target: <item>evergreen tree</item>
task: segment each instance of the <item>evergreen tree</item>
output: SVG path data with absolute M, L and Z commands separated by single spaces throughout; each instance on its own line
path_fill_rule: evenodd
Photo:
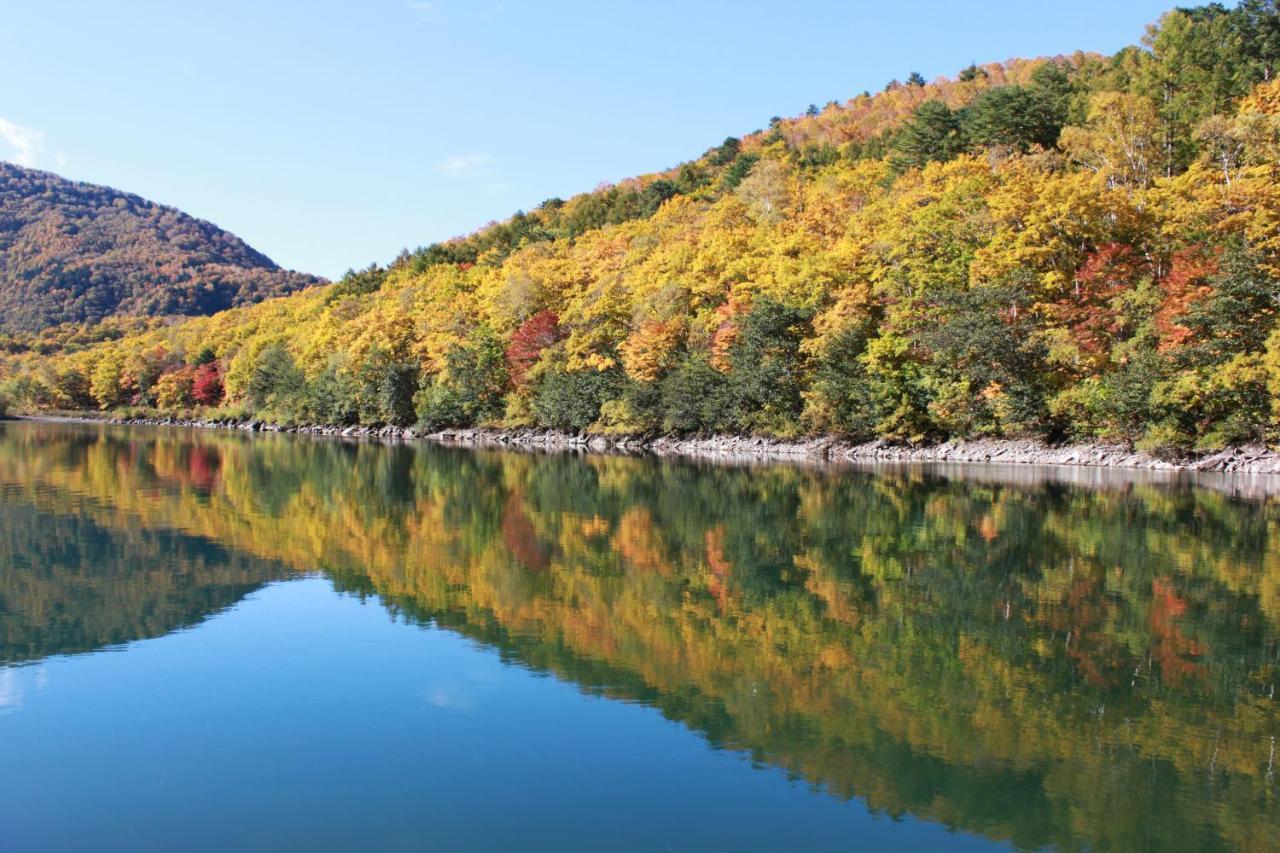
M 959 117 L 943 101 L 932 99 L 920 105 L 895 138 L 893 143 L 895 167 L 901 170 L 914 167 L 921 167 L 931 161 L 946 161 L 961 153 L 966 147 Z

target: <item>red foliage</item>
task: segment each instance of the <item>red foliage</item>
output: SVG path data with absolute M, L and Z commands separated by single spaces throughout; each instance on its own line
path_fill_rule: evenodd
M 219 404 L 223 397 L 223 380 L 220 367 L 217 362 L 211 362 L 200 366 L 196 369 L 192 389 L 192 397 L 198 405 L 213 406 Z
M 1196 640 L 1186 637 L 1177 622 L 1187 611 L 1187 603 L 1178 594 L 1170 578 L 1159 578 L 1152 581 L 1152 601 L 1149 619 L 1154 642 L 1152 657 L 1159 665 L 1164 680 L 1171 684 L 1178 684 L 1191 679 L 1203 678 L 1205 673 L 1197 659 L 1206 651 Z
M 1218 268 L 1217 257 L 1206 257 L 1201 250 L 1185 250 L 1174 255 L 1168 275 L 1160 283 L 1165 296 L 1155 319 L 1159 333 L 1159 350 L 1165 351 L 1179 347 L 1187 343 L 1192 334 L 1191 330 L 1179 324 L 1178 320 L 1186 314 L 1191 305 L 1208 295 L 1212 291 L 1207 279 L 1215 274 Z
M 192 450 L 188 465 L 188 474 L 189 482 L 196 491 L 205 495 L 211 494 L 218 481 L 221 465 L 221 456 L 219 452 L 211 448 L 197 447 Z
M 528 371 L 538 359 L 544 350 L 558 341 L 561 337 L 558 315 L 551 310 L 544 310 L 527 319 L 513 334 L 505 354 L 511 381 L 514 386 L 519 387 L 523 385 Z
M 733 573 L 733 567 L 725 555 L 727 533 L 724 525 L 719 525 L 714 528 L 706 531 L 704 537 L 706 562 L 710 572 L 707 582 L 708 589 L 723 610 L 728 605 L 730 597 L 729 581 Z
M 504 506 L 501 522 L 501 532 L 503 541 L 508 550 L 519 564 L 530 571 L 538 572 L 545 571 L 550 565 L 552 553 L 551 548 L 539 539 L 534 523 L 524 511 L 521 499 L 518 494 L 512 494 Z
M 1118 295 L 1132 288 L 1137 281 L 1150 270 L 1148 263 L 1136 255 L 1130 247 L 1111 242 L 1091 252 L 1075 276 L 1074 286 L 1071 295 L 1056 305 L 1056 314 L 1069 328 L 1082 350 L 1093 355 L 1101 355 L 1109 351 L 1115 335 L 1120 331 L 1120 318 L 1113 302 Z

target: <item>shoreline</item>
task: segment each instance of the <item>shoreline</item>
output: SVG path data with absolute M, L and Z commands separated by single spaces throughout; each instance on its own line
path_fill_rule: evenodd
M 858 464 L 888 463 L 966 465 L 991 464 L 1175 472 L 1280 476 L 1280 452 L 1259 445 L 1232 447 L 1212 453 L 1164 459 L 1116 444 L 1092 443 L 1052 445 L 1031 439 L 990 439 L 950 440 L 936 444 L 915 446 L 891 444 L 881 440 L 857 444 L 832 435 L 788 440 L 746 436 L 602 435 L 533 428 L 502 429 L 490 428 L 447 429 L 425 434 L 412 428 L 320 425 L 284 426 L 258 421 L 227 421 L 175 418 L 118 418 L 52 414 L 11 416 L 16 420 L 233 430 L 390 441 L 427 441 L 446 446 L 545 452 L 603 453 L 696 459 L 725 462 L 803 461 L 811 463 Z

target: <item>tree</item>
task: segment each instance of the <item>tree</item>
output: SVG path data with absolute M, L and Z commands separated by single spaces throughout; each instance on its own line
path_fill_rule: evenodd
M 223 383 L 221 367 L 216 360 L 199 363 L 194 372 L 191 395 L 194 402 L 199 405 L 206 406 L 217 406 L 223 399 Z
M 779 161 L 771 158 L 760 161 L 736 189 L 738 197 L 744 201 L 755 218 L 761 222 L 773 222 L 782 218 L 790 196 L 789 181 L 790 177 L 786 165 Z
M 961 113 L 964 138 L 971 144 L 978 146 L 1004 146 L 1025 153 L 1033 147 L 1052 148 L 1056 143 L 1066 115 L 1044 94 L 1030 87 L 1005 86 L 985 90 L 972 104 Z
M 136 390 L 128 387 L 124 384 L 125 356 L 118 350 L 111 350 L 104 354 L 92 369 L 89 381 L 89 391 L 101 410 L 107 410 L 125 404 Z
M 1039 340 L 1029 307 L 1031 299 L 1025 289 L 1009 286 L 981 286 L 939 298 L 914 336 L 918 349 L 929 354 L 925 380 L 933 395 L 929 411 L 945 435 L 1014 435 L 1043 431 L 1048 421 L 1042 382 L 1046 375 L 1043 343 Z
M 739 155 L 725 171 L 722 180 L 724 187 L 729 190 L 735 190 L 751 172 L 759 159 L 759 155 L 751 153 Z
M 717 166 L 725 166 L 731 163 L 737 158 L 741 148 L 741 144 L 740 140 L 734 137 L 727 137 L 723 143 L 709 152 L 709 158 L 712 165 Z
M 418 422 L 424 429 L 433 430 L 449 427 L 470 426 L 499 418 L 503 412 L 503 397 L 511 381 L 506 355 L 499 339 L 486 327 L 475 331 L 470 345 L 452 347 L 446 357 L 446 369 L 424 385 L 415 398 Z
M 533 398 L 533 410 L 539 425 L 550 428 L 570 430 L 584 430 L 598 419 L 602 404 L 616 395 L 621 380 L 613 371 L 580 370 L 568 371 L 559 365 L 551 365 L 541 376 Z
M 1065 127 L 1060 138 L 1061 148 L 1079 165 L 1105 176 L 1109 185 L 1134 189 L 1146 188 L 1164 171 L 1166 160 L 1165 148 L 1161 141 L 1163 132 L 1159 118 L 1150 101 L 1144 97 L 1117 92 L 1102 92 L 1092 98 L 1085 127 Z
M 922 167 L 932 161 L 947 161 L 963 151 L 966 146 L 959 117 L 942 101 L 935 99 L 924 102 L 918 107 L 893 140 L 893 163 L 900 170 Z
M 749 431 L 762 429 L 786 432 L 796 429 L 803 402 L 802 391 L 806 383 L 806 367 L 800 353 L 800 344 L 808 332 L 812 312 L 805 308 L 786 304 L 762 295 L 756 297 L 750 309 L 737 324 L 737 333 L 728 351 L 729 369 L 727 393 L 734 413 L 732 426 Z
M 535 364 L 545 350 L 561 339 L 558 314 L 550 310 L 544 310 L 535 314 L 519 326 L 512 335 L 505 352 L 508 373 L 512 384 L 519 389 L 525 384 L 529 369 Z
M 156 383 L 155 394 L 157 407 L 165 411 L 178 412 L 190 409 L 194 401 L 193 390 L 195 367 L 184 366 L 161 375 Z
M 360 419 L 360 403 L 361 389 L 359 381 L 346 368 L 346 359 L 342 354 L 329 357 L 324 369 L 307 383 L 306 390 L 305 410 L 308 418 L 319 423 L 339 425 L 357 424 Z
M 661 427 L 664 431 L 682 433 L 706 432 L 732 428 L 733 413 L 728 410 L 727 383 L 724 375 L 711 365 L 705 353 L 691 353 L 661 380 L 658 387 Z
M 1219 363 L 1238 353 L 1258 354 L 1262 352 L 1280 309 L 1280 283 L 1263 272 L 1258 258 L 1240 238 L 1229 241 L 1222 251 L 1218 273 L 1210 279 L 1212 290 L 1208 297 L 1194 304 L 1180 323 L 1193 331 L 1195 341 L 1183 354 L 1184 360 L 1199 364 Z
M 269 344 L 261 350 L 254 361 L 244 391 L 246 400 L 255 411 L 292 415 L 304 382 L 303 374 L 297 367 L 291 354 L 282 344 Z
M 1232 22 L 1236 38 L 1241 44 L 1241 52 L 1248 62 L 1247 67 L 1238 70 L 1247 81 L 1257 78 L 1266 81 L 1275 80 L 1280 62 L 1280 4 L 1275 0 L 1241 0 L 1234 13 Z
M 822 431 L 844 433 L 858 440 L 868 440 L 875 437 L 875 426 L 880 419 L 863 359 L 871 329 L 860 326 L 852 326 L 833 335 L 822 350 L 818 360 L 814 385 L 815 399 L 805 413 L 812 426 Z
M 420 367 L 417 362 L 397 357 L 389 350 L 382 347 L 373 347 L 356 366 L 353 373 L 358 389 L 358 405 L 361 422 L 405 427 L 411 425 L 416 421 L 415 396 L 418 390 Z

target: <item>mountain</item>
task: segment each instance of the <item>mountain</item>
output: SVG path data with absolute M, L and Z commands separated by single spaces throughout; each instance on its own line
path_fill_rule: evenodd
M 70 181 L 53 174 L 0 162 L 0 331 L 34 331 L 61 323 L 95 322 L 114 315 L 206 315 L 235 306 L 244 305 L 320 283 L 316 277 L 285 270 L 235 236 L 210 223 L 128 193 L 90 184 Z
M 177 413 L 228 404 L 228 414 L 282 422 L 393 424 L 433 429 L 479 425 L 636 433 L 823 434 L 914 443 L 980 436 L 1131 443 L 1154 452 L 1280 440 L 1280 11 L 1275 0 L 1172 10 L 1150 27 L 1140 43 L 1108 57 L 1088 53 L 969 66 L 952 79 L 925 81 L 920 74 L 730 139 L 676 167 L 543 204 L 465 237 L 403 253 L 389 265 L 351 273 L 335 284 L 201 318 L 0 343 L 0 393 L 18 409 L 139 407 Z

